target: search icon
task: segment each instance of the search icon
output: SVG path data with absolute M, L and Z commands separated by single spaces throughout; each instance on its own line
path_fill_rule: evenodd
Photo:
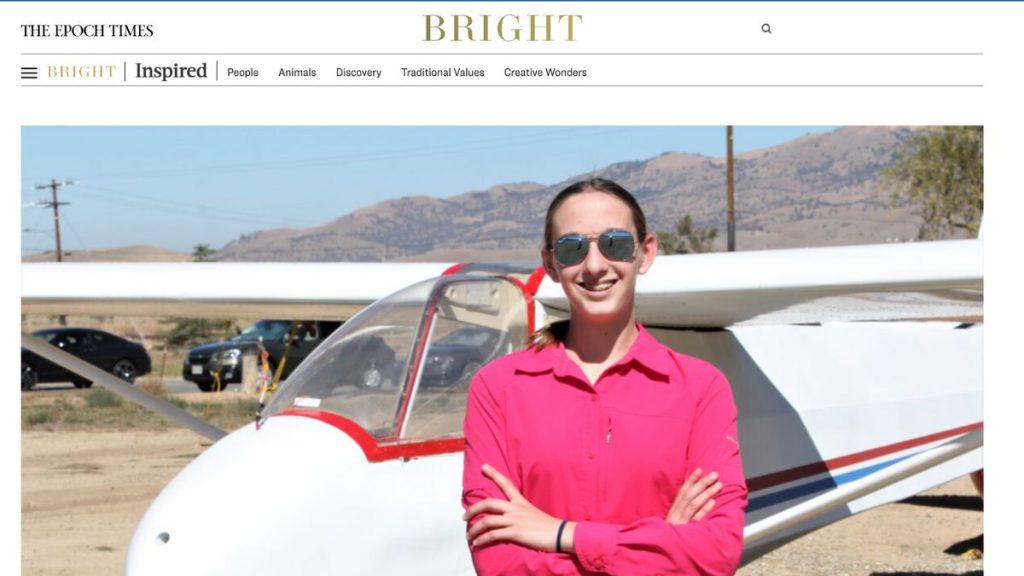
M 762 24 L 761 29 L 763 33 L 771 34 L 772 32 L 770 24 L 766 23 Z

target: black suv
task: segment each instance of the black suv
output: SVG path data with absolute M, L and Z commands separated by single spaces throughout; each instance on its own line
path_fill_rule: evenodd
M 186 356 L 182 371 L 183 378 L 196 384 L 202 392 L 214 391 L 216 384 L 214 373 L 219 372 L 221 389 L 229 383 L 240 383 L 242 379 L 242 354 L 257 354 L 257 342 L 262 338 L 263 346 L 268 351 L 270 369 L 274 372 L 283 355 L 294 323 L 290 320 L 259 320 L 235 336 L 223 341 L 202 345 L 191 349 Z M 282 379 L 287 377 L 296 366 L 340 326 L 342 322 L 312 321 L 299 321 L 296 327 L 282 374 Z

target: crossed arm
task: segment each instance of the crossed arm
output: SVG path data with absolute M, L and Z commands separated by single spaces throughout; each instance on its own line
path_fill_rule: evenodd
M 694 469 L 677 492 L 666 517 L 645 517 L 623 524 L 552 516 L 526 499 L 508 471 L 503 410 L 482 381 L 470 391 L 467 422 L 463 501 L 468 528 L 467 534 L 477 574 L 570 574 L 593 573 L 618 574 L 661 573 L 715 575 L 731 574 L 736 570 L 742 548 L 743 511 L 746 505 L 746 490 L 736 437 L 736 412 L 728 385 L 723 381 L 715 384 L 713 393 L 705 394 L 696 409 L 691 445 L 687 448 L 686 460 L 712 473 Z M 563 520 L 568 520 L 561 534 L 561 554 L 555 553 L 559 528 Z
M 500 488 L 508 500 L 488 498 L 475 503 L 466 510 L 463 519 L 471 524 L 466 538 L 474 548 L 501 542 L 516 543 L 538 551 L 553 552 L 557 549 L 570 553 L 574 551 L 573 537 L 576 522 L 567 522 L 558 541 L 559 527 L 563 520 L 551 516 L 535 507 L 525 498 L 511 481 L 491 466 L 484 464 L 481 471 Z M 699 467 L 686 480 L 679 490 L 665 519 L 670 524 L 681 524 L 702 519 L 714 507 L 715 501 L 712 497 L 723 488 L 715 471 L 703 476 Z M 474 518 L 482 515 L 481 519 L 473 523 Z

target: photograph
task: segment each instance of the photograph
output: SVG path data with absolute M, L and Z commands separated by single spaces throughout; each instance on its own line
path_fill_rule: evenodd
M 867 576 L 983 574 L 984 127 L 979 125 L 319 125 L 25 125 L 21 126 L 21 564 L 25 575 L 334 574 L 843 574 Z

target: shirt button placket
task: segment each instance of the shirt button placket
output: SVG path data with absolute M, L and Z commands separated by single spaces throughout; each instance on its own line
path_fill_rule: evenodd
M 595 391 L 589 390 L 590 399 L 586 411 L 586 417 L 583 422 L 584 426 L 581 432 L 585 437 L 584 452 L 585 459 L 583 467 L 585 475 L 581 497 L 583 520 L 590 521 L 596 508 L 598 473 L 597 469 L 596 452 L 597 448 L 595 440 L 594 430 L 599 426 L 599 408 L 597 395 Z
M 591 484 L 593 488 L 593 498 L 590 510 L 595 515 L 599 515 L 600 503 L 601 464 L 597 457 L 600 446 L 602 414 L 602 409 L 599 394 L 595 387 L 591 396 L 592 416 L 591 421 L 592 427 L 588 435 L 589 441 L 588 445 L 591 475 Z M 590 513 L 585 520 L 590 520 Z
M 595 430 L 600 428 L 600 420 L 601 410 L 598 395 L 595 390 L 591 396 L 591 403 L 592 407 L 591 412 L 592 416 L 590 420 Z M 597 446 L 594 440 L 595 436 L 592 434 L 589 436 L 592 440 L 588 443 L 589 455 L 592 460 L 596 455 Z

